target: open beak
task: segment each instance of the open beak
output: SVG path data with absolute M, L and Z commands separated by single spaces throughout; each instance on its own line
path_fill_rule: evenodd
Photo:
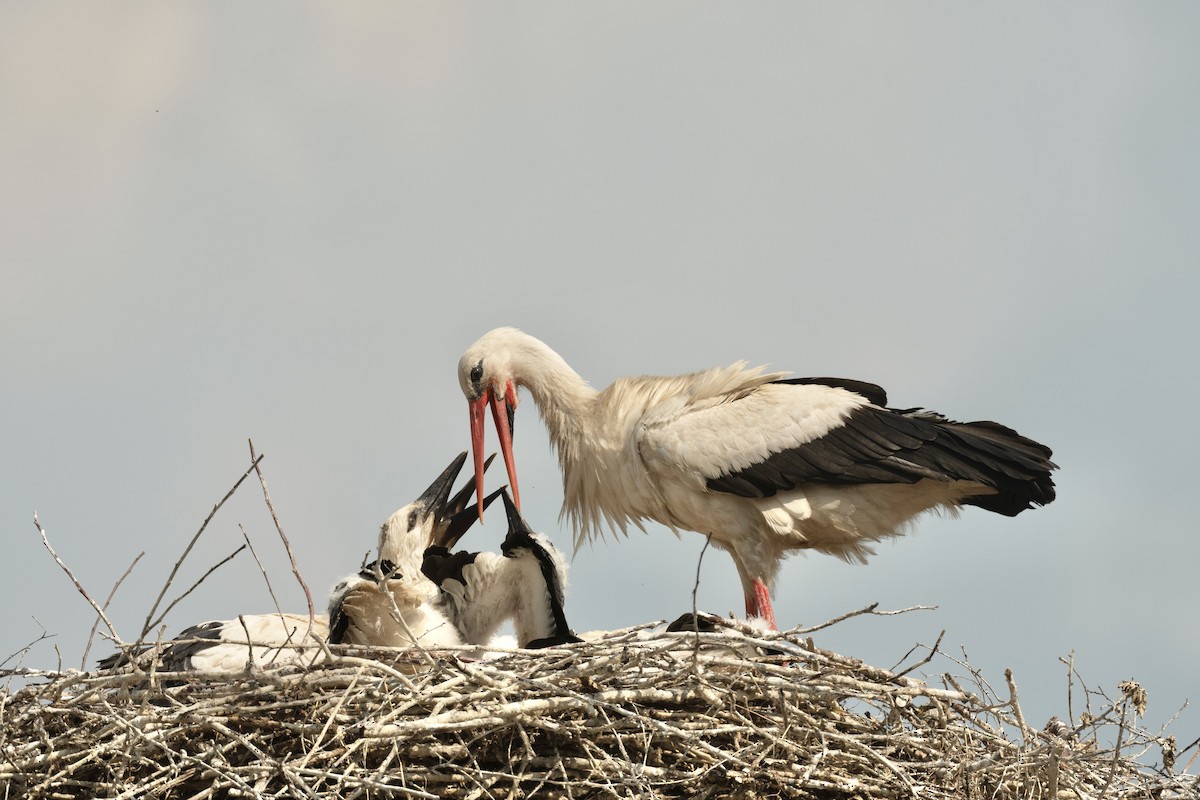
M 516 403 L 516 392 L 515 387 L 511 381 L 506 384 L 505 393 L 498 396 L 490 385 L 476 400 L 468 400 L 470 415 L 472 450 L 474 455 L 476 494 L 478 499 L 479 517 L 481 521 L 484 507 L 484 441 L 484 406 L 490 405 L 502 455 L 504 459 L 514 501 L 519 510 L 520 505 L 519 492 L 512 449 L 512 435 Z
M 464 450 L 446 469 L 419 500 L 432 504 L 427 506 L 434 514 L 430 545 L 452 548 L 478 518 L 482 517 L 481 508 L 485 508 L 499 495 L 498 491 L 482 499 L 479 508 L 474 504 L 467 506 L 473 487 L 469 482 L 452 497 L 448 496 L 452 486 L 466 460 L 467 454 Z M 480 474 L 484 473 L 494 458 L 494 454 L 481 464 Z

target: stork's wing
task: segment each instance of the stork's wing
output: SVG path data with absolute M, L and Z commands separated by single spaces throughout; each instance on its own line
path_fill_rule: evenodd
M 243 616 L 232 620 L 209 621 L 188 627 L 163 647 L 158 657 L 160 668 L 167 671 L 238 672 L 244 670 L 251 659 L 259 667 L 303 661 L 320 653 L 306 637 L 309 621 L 308 615 L 273 613 Z M 315 615 L 311 633 L 325 640 L 328 633 L 328 618 L 324 615 Z M 99 667 L 104 669 L 122 666 L 128 662 L 123 653 L 100 660 Z M 154 651 L 158 646 L 151 646 L 142 652 Z
M 884 398 L 883 390 L 866 383 L 857 391 L 855 382 L 826 379 L 796 379 L 769 383 L 742 394 L 728 396 L 720 403 L 696 406 L 671 421 L 645 427 L 639 445 L 646 463 L 667 469 L 672 462 L 702 480 L 709 490 L 749 497 L 766 497 L 810 483 L 913 483 L 922 479 L 975 481 L 996 491 L 962 500 L 1007 515 L 1054 500 L 1049 448 L 993 422 L 958 423 L 927 411 L 886 409 L 870 401 Z
M 772 382 L 780 384 L 803 385 L 820 385 L 828 387 L 844 389 L 865 397 L 870 403 L 882 407 L 887 407 L 887 396 L 885 390 L 878 385 L 867 382 L 850 379 L 825 377 L 799 377 L 782 379 Z

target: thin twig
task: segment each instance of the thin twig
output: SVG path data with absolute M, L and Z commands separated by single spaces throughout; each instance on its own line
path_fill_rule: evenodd
M 934 657 L 939 651 L 940 645 L 946 633 L 944 628 L 940 633 L 935 643 L 928 651 L 926 657 L 910 666 L 902 671 L 895 674 L 897 678 L 907 675 L 922 666 L 931 662 Z M 906 658 L 917 648 L 915 647 L 904 656 Z M 896 666 L 903 662 L 903 658 Z
M 106 611 L 119 587 L 132 571 L 136 565 L 144 555 L 144 551 L 141 551 L 133 560 L 129 566 L 115 583 L 104 602 L 102 608 Z M 100 621 L 98 617 L 94 622 L 89 634 L 85 648 L 82 656 L 80 669 L 84 671 L 87 667 L 88 657 Z
M 152 621 L 157 610 L 183 563 L 206 528 L 217 512 L 237 490 L 245 479 L 257 468 L 261 457 L 256 459 L 252 457 L 252 464 L 213 508 L 205 518 L 200 527 L 189 542 L 184 551 L 173 567 L 159 594 L 147 615 L 141 631 L 132 649 L 139 649 L 145 637 L 158 623 Z
M 261 573 L 276 611 L 282 618 L 283 613 L 273 589 L 267 572 L 243 526 L 239 523 L 239 529 L 243 536 L 244 541 Z
M 1121 701 L 1120 718 L 1116 735 L 1116 739 L 1113 749 L 1112 767 L 1108 772 L 1102 788 L 1097 796 L 1098 800 L 1103 800 L 1119 771 L 1121 759 L 1122 738 L 1126 730 L 1126 720 L 1129 703 L 1126 699 Z
M 204 573 L 185 591 L 173 600 L 151 624 L 151 627 L 157 627 L 178 604 L 187 597 L 196 589 L 212 574 L 218 569 L 230 561 L 246 549 L 245 545 L 241 545 L 220 561 L 211 567 Z
M 249 549 L 262 575 L 282 627 L 287 632 L 283 646 L 292 644 L 292 638 L 297 629 L 288 627 L 286 617 L 282 611 L 264 566 L 258 556 L 243 526 L 239 524 L 246 545 Z M 284 647 L 279 647 L 272 659 L 272 664 L 284 651 Z M 312 633 L 311 626 L 308 632 L 315 639 L 320 640 L 320 637 Z
M 37 638 L 31 641 L 26 645 L 11 654 L 2 661 L 0 661 L 0 667 L 16 658 L 24 656 L 29 650 L 40 642 L 54 636 L 54 634 L 49 634 L 37 619 L 33 618 L 43 632 Z M 18 666 L 22 661 L 18 661 Z
M 900 615 L 914 611 L 931 610 L 936 610 L 938 606 L 930 606 L 918 605 L 895 610 L 883 611 L 877 610 L 880 603 L 876 602 L 869 605 L 853 611 L 847 612 L 818 625 L 802 628 L 795 628 L 788 632 L 797 635 L 807 634 L 827 628 L 854 617 L 863 615 L 886 616 Z
M 237 619 L 241 626 L 246 638 L 247 658 L 245 668 L 248 673 L 254 669 L 254 643 L 247 626 L 243 615 L 239 614 Z
M 701 573 L 701 569 L 704 556 L 711 542 L 712 534 L 707 534 L 703 545 L 697 559 L 696 573 L 694 583 L 691 594 L 693 631 L 696 635 L 694 642 L 693 657 L 693 663 L 698 665 L 698 659 L 700 643 L 699 634 L 698 604 L 697 599 Z
M 315 622 L 315 609 L 311 591 L 301 575 L 289 541 L 283 529 L 269 495 L 265 478 L 259 465 L 262 457 L 256 457 L 252 440 L 248 440 L 250 452 L 254 465 L 254 469 L 258 476 L 264 499 L 276 528 L 282 541 L 290 561 L 293 573 L 304 592 L 307 604 L 309 616 L 308 627 L 302 640 L 307 642 Z
M 116 630 L 100 605 L 96 603 L 71 570 L 64 562 L 50 544 L 46 533 L 40 523 L 37 512 L 33 516 L 33 520 L 45 547 L 59 566 L 69 577 L 78 591 L 96 612 L 100 620 L 104 622 L 113 638 L 118 641 L 120 640 Z

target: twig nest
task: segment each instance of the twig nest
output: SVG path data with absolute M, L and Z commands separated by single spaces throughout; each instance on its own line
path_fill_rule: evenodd
M 23 672 L 24 687 L 0 694 L 0 796 L 31 798 L 158 797 L 364 798 L 595 797 L 998 798 L 1088 797 L 1107 786 L 1108 796 L 1195 797 L 1196 777 L 1173 774 L 1174 741 L 1139 730 L 1116 710 L 1118 703 L 1138 701 L 1129 692 L 1079 725 L 1061 720 L 1015 741 L 1016 713 L 982 683 L 947 677 L 939 687 L 818 648 L 795 633 L 774 633 L 720 622 L 711 632 L 665 632 L 657 624 L 606 633 L 580 644 L 536 651 L 465 648 L 422 653 L 336 649 L 311 668 L 286 667 L 228 675 L 127 671 L 90 674 Z M 1157 743 L 1163 750 L 1163 766 L 1154 770 L 1132 757 Z M 1119 725 L 1121 750 L 1109 748 Z

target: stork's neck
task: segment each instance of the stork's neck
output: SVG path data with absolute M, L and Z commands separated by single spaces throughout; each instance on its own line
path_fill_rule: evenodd
M 597 392 L 555 352 L 543 344 L 533 350 L 533 359 L 526 362 L 528 368 L 517 375 L 517 383 L 525 386 L 546 423 L 546 429 L 554 446 L 561 451 L 571 443 L 583 437 L 589 416 L 588 412 Z
M 392 515 L 381 527 L 378 543 L 377 556 L 380 561 L 391 561 L 398 573 L 407 578 L 420 577 L 420 565 L 425 543 L 429 539 L 427 531 L 416 531 L 409 533 L 406 529 L 410 505 Z
M 527 389 L 544 420 L 552 443 L 563 454 L 564 448 L 570 449 L 570 445 L 585 435 L 589 412 L 597 392 L 553 350 L 532 336 L 523 343 L 520 356 L 513 361 L 521 366 L 514 373 L 515 381 Z

